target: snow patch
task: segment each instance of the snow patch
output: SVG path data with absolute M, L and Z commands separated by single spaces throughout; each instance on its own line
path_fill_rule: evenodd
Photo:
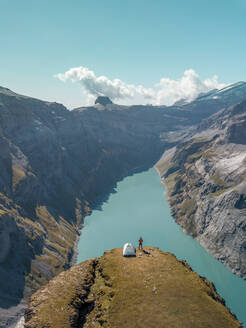
M 224 158 L 218 161 L 216 165 L 217 168 L 222 170 L 225 171 L 227 172 L 225 173 L 230 173 L 234 171 L 239 169 L 240 167 L 245 166 L 246 155 L 245 151 L 244 153 L 237 154 L 233 154 L 229 157 L 228 158 Z
M 16 328 L 24 328 L 25 321 L 24 316 L 22 317 L 21 318 L 17 323 L 15 327 Z

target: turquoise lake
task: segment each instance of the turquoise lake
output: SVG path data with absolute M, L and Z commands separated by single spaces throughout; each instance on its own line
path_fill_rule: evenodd
M 214 283 L 218 292 L 225 300 L 228 307 L 237 315 L 238 319 L 246 325 L 246 282 L 234 275 L 219 262 L 212 257 L 200 244 L 189 236 L 185 235 L 182 230 L 175 222 L 170 213 L 170 209 L 166 200 L 163 186 L 160 182 L 160 178 L 154 169 L 153 169 L 127 177 L 117 184 L 116 193 L 111 193 L 107 201 L 103 203 L 102 210 L 94 210 L 90 216 L 86 217 L 78 247 L 79 252 L 78 257 L 78 263 L 90 258 L 101 256 L 105 250 L 123 247 L 124 243 L 130 242 L 137 246 L 138 237 L 142 236 L 144 241 L 142 245 L 159 247 L 161 249 L 173 253 L 179 259 L 185 259 L 196 272 L 210 280 Z

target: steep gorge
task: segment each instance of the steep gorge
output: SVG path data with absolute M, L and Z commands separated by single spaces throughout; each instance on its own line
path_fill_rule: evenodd
M 5 282 L 0 289 L 0 309 L 1 322 L 11 325 L 15 320 L 15 313 L 21 313 L 26 305 L 19 306 L 20 302 L 54 276 L 72 265 L 75 245 L 84 216 L 89 214 L 99 197 L 104 196 L 120 178 L 132 172 L 151 167 L 159 158 L 165 149 L 170 148 L 183 138 L 184 129 L 188 132 L 191 126 L 226 106 L 246 98 L 246 92 L 238 94 L 228 100 L 220 99 L 199 100 L 183 106 L 164 107 L 144 106 L 121 106 L 110 103 L 105 104 L 98 102 L 95 106 L 68 111 L 64 106 L 56 103 L 50 103 L 19 95 L 5 88 L 0 88 L 0 208 L 0 279 Z
M 112 188 L 115 182 L 128 173 L 152 166 L 167 145 L 160 137 L 161 132 L 166 129 L 168 121 L 161 108 L 149 108 L 143 107 L 129 108 L 113 106 L 106 108 L 99 104 L 94 107 L 68 111 L 64 106 L 18 95 L 7 89 L 1 89 L 0 98 L 0 132 L 1 138 L 0 169 L 0 233 L 1 237 L 0 260 L 0 279 L 6 283 L 1 285 L 0 292 L 1 322 L 5 325 L 16 319 L 14 313 L 21 313 L 26 305 L 18 304 L 55 275 L 71 266 L 74 253 L 74 248 L 84 216 L 88 214 L 96 201 Z M 175 117 L 172 123 L 180 122 L 181 118 Z

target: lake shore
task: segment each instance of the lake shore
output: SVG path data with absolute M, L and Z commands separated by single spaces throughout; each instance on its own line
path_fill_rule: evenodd
M 101 209 L 94 209 L 90 217 L 85 217 L 82 233 L 78 246 L 79 250 L 78 255 L 78 263 L 82 262 L 90 258 L 98 257 L 102 256 L 105 250 L 122 247 L 127 242 L 132 242 L 135 246 L 140 235 L 142 235 L 144 241 L 143 245 L 153 245 L 165 251 L 175 254 L 178 259 L 185 259 L 199 275 L 204 276 L 214 283 L 219 293 L 225 300 L 227 305 L 237 316 L 241 321 L 246 322 L 246 316 L 244 306 L 246 299 L 246 286 L 245 282 L 234 275 L 219 262 L 212 257 L 196 240 L 189 236 L 184 234 L 181 228 L 175 221 L 171 215 L 170 208 L 161 183 L 158 171 L 155 167 L 150 170 L 127 177 L 117 184 L 115 192 L 110 194 L 107 202 L 102 203 Z

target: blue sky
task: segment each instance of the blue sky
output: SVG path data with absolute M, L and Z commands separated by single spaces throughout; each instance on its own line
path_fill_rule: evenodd
M 81 83 L 72 83 L 69 78 L 65 83 L 54 77 L 55 74 L 64 73 L 74 67 L 84 67 L 94 72 L 96 77 L 104 75 L 111 81 L 116 78 L 128 85 L 141 85 L 147 88 L 152 88 L 164 77 L 172 80 L 181 79 L 185 70 L 193 69 L 203 81 L 217 74 L 220 83 L 231 83 L 246 79 L 246 67 L 245 63 L 246 53 L 246 0 L 240 0 L 174 0 L 170 1 L 160 0 L 43 0 L 0 0 L 0 85 L 20 93 L 48 100 L 61 102 L 70 107 L 74 107 L 85 103 L 88 92 L 81 92 Z M 123 98 L 115 102 L 124 102 Z M 128 98 L 128 103 L 135 100 Z

